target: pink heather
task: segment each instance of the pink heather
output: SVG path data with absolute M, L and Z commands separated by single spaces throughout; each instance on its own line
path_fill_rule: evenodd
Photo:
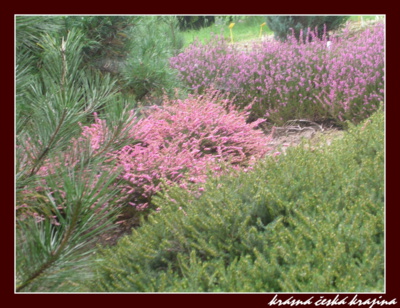
M 370 115 L 384 98 L 382 89 L 384 88 L 384 24 L 379 24 L 352 37 L 349 31 L 345 31 L 340 37 L 330 38 L 330 48 L 326 48 L 327 38 L 318 39 L 313 32 L 308 31 L 308 37 L 313 39 L 303 42 L 298 42 L 293 37 L 285 43 L 275 41 L 256 44 L 248 51 L 236 49 L 219 37 L 216 37 L 207 44 L 194 43 L 182 53 L 170 60 L 171 67 L 177 69 L 180 77 L 191 88 L 201 92 L 211 86 L 235 94 L 237 103 L 244 107 L 255 99 L 257 108 L 263 111 L 260 116 L 267 115 L 272 121 L 287 120 L 291 117 L 301 116 L 301 114 L 293 114 L 293 110 L 304 110 L 315 120 L 326 117 L 338 118 L 344 116 L 343 120 L 359 121 Z M 364 112 L 360 107 L 365 101 L 366 105 Z
M 146 116 L 135 124 L 130 132 L 131 141 L 140 140 L 139 144 L 123 147 L 121 150 L 105 154 L 115 162 L 115 168 L 122 165 L 124 172 L 121 177 L 129 183 L 119 186 L 126 199 L 139 209 L 143 209 L 147 207 L 153 195 L 166 185 L 178 184 L 185 189 L 190 189 L 191 185 L 205 183 L 208 170 L 213 170 L 217 175 L 222 173 L 221 163 L 238 169 L 247 167 L 254 163 L 255 159 L 265 156 L 269 150 L 267 146 L 270 137 L 265 136 L 262 131 L 256 128 L 264 120 L 259 120 L 249 124 L 245 122 L 249 111 L 239 111 L 217 91 L 210 90 L 200 97 L 190 96 L 187 100 L 165 101 L 162 107 L 154 106 L 147 112 Z M 96 119 L 95 123 L 88 127 L 83 127 L 81 142 L 85 139 L 89 140 L 95 152 L 104 140 L 106 126 L 101 124 L 101 120 Z

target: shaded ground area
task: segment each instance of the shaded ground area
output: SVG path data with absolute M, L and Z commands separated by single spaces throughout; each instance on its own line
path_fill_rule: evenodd
M 314 122 L 306 120 L 290 120 L 282 127 L 275 127 L 270 132 L 272 135 L 273 139 L 268 145 L 272 148 L 271 153 L 280 152 L 285 154 L 287 148 L 289 147 L 298 146 L 302 141 L 306 139 L 310 140 L 311 146 L 320 147 L 318 146 L 330 145 L 334 138 L 342 138 L 344 131 L 330 126 L 320 125 Z

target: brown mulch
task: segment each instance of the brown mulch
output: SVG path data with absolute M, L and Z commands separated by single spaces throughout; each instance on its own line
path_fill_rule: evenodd
M 285 154 L 288 147 L 298 146 L 302 141 L 306 139 L 310 140 L 311 144 L 315 146 L 319 146 L 330 145 L 334 138 L 342 138 L 344 131 L 335 127 L 322 124 L 318 124 L 314 122 L 306 120 L 291 120 L 281 127 L 275 127 L 266 132 L 268 134 L 272 134 L 272 140 L 268 145 L 272 148 L 270 153 L 280 152 Z

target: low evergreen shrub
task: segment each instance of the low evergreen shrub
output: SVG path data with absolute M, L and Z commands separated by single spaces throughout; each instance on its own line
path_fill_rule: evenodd
M 122 238 L 116 246 L 104 249 L 95 258 L 94 267 L 97 277 L 90 285 L 90 291 L 99 292 L 382 292 L 384 286 L 384 117 L 381 110 L 357 127 L 352 126 L 343 138 L 336 140 L 329 146 L 313 147 L 306 143 L 299 147 L 288 150 L 286 155 L 270 156 L 255 166 L 253 171 L 220 177 L 209 177 L 202 196 L 196 196 L 186 190 L 176 187 L 154 198 L 153 202 L 160 207 L 160 211 L 151 215 L 148 221 L 130 235 Z

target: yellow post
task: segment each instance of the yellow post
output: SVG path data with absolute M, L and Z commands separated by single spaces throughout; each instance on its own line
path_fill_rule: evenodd
M 263 28 L 266 24 L 265 21 L 264 23 L 260 25 L 260 35 L 259 35 L 261 39 L 262 34 L 262 30 Z
M 233 37 L 232 28 L 234 27 L 235 23 L 231 23 L 229 26 L 231 39 L 231 43 L 233 43 Z

